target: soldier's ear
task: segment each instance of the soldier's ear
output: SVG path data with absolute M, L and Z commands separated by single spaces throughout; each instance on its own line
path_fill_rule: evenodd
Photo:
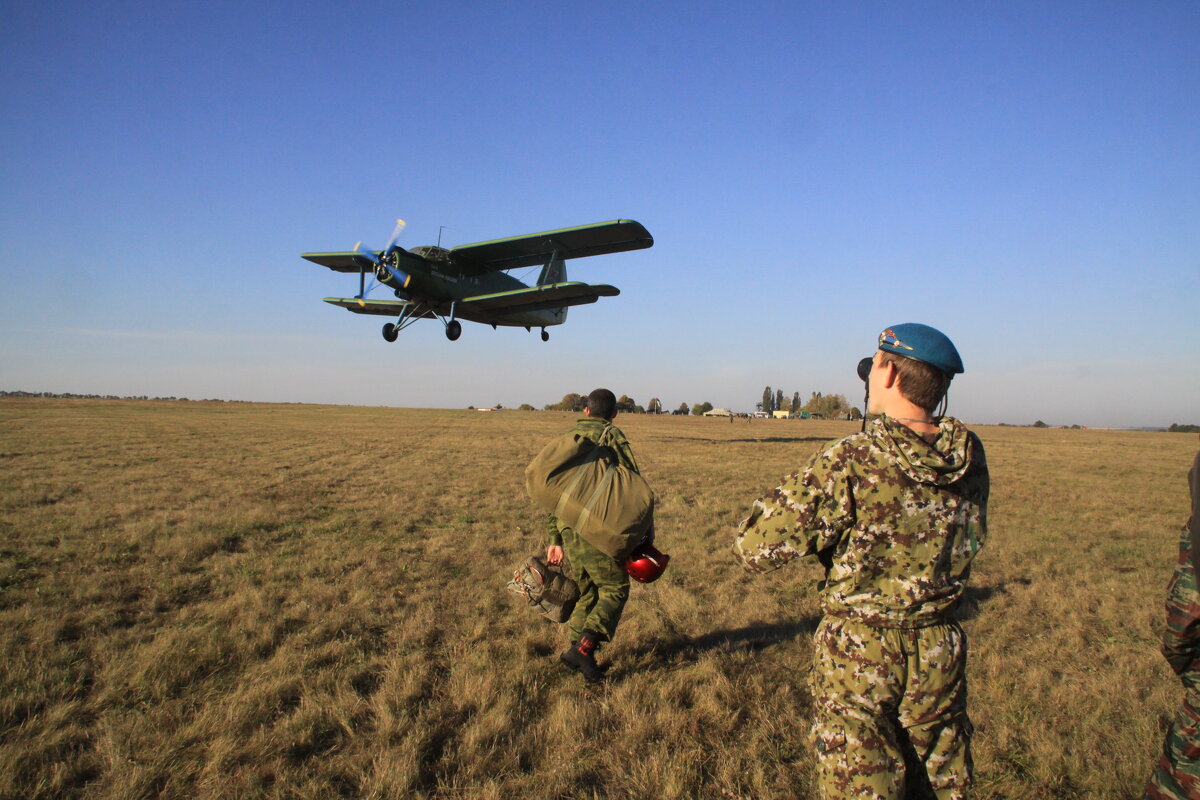
M 899 373 L 894 362 L 890 361 L 883 361 L 880 368 L 884 370 L 884 388 L 890 389 L 899 383 Z

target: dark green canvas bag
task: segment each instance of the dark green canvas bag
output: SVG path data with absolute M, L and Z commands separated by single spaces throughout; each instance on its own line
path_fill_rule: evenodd
M 653 523 L 654 495 L 645 479 L 635 471 L 619 464 L 612 450 L 577 433 L 571 432 L 551 440 L 526 468 L 526 487 L 531 498 L 603 553 L 618 560 L 624 559 L 646 536 Z

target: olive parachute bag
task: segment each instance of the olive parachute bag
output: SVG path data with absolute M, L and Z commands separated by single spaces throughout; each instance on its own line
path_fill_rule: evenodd
M 621 561 L 645 538 L 653 523 L 654 495 L 645 479 L 637 472 L 619 463 L 612 449 L 573 432 L 551 440 L 526 468 L 526 488 L 531 498 L 604 554 Z
M 547 563 L 540 556 L 534 555 L 514 571 L 512 579 L 507 584 L 508 589 L 521 597 L 540 614 L 554 622 L 561 623 L 569 619 L 580 595 L 577 584 L 556 566 Z

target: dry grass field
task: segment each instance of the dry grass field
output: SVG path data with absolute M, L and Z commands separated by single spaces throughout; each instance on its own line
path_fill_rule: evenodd
M 818 567 L 796 565 L 767 576 L 744 575 L 729 553 L 734 527 L 751 503 L 824 442 L 856 429 L 853 423 L 622 416 L 620 420 L 658 497 L 659 544 L 674 556 L 666 577 L 651 586 L 635 585 L 618 640 L 600 654 L 613 663 L 608 685 L 591 688 L 555 663 L 564 635 L 503 589 L 516 563 L 542 547 L 543 519 L 523 493 L 523 467 L 549 437 L 570 427 L 572 415 L 273 405 L 0 399 L 0 798 L 802 798 L 810 796 L 814 757 L 805 740 L 812 707 L 806 686 Z M 1185 476 L 1198 442 L 1192 435 L 981 427 L 993 478 L 989 541 L 979 557 L 964 622 L 971 640 L 970 680 L 980 798 L 1136 798 L 1156 756 L 1162 716 L 1170 713 L 1182 692 L 1156 649 L 1165 588 L 1188 503 Z

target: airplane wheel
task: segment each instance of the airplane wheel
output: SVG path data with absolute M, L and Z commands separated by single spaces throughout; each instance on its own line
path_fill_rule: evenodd
M 398 337 L 398 332 L 395 325 L 392 323 L 387 323 L 383 326 L 382 335 L 385 340 L 389 342 L 395 342 Z
M 548 332 L 542 329 L 541 334 L 541 338 L 544 342 L 549 340 L 550 336 Z
M 456 320 L 452 320 L 447 324 L 445 334 L 450 341 L 455 341 L 460 337 L 462 330 L 461 323 Z

